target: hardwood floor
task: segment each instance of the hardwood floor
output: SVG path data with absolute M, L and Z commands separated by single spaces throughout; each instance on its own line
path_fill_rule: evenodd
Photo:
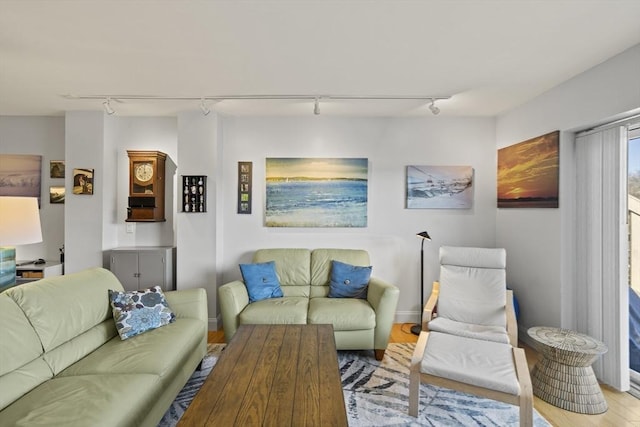
M 609 408 L 604 414 L 594 415 L 585 415 L 563 410 L 547 403 L 534 396 L 534 408 L 554 426 L 561 427 L 599 427 L 603 426 L 612 427 L 640 427 L 640 401 L 629 394 L 619 392 L 603 384 L 602 389 Z M 393 343 L 410 342 L 416 342 L 418 337 L 409 331 L 411 324 L 394 324 L 389 341 Z M 530 370 L 538 359 L 535 351 L 526 345 L 521 343 L 526 353 Z M 224 332 L 220 331 L 209 331 L 208 339 L 210 343 L 224 343 Z

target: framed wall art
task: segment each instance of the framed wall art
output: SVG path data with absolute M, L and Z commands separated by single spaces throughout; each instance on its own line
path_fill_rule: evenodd
M 252 162 L 238 162 L 238 195 L 237 214 L 251 214 L 252 208 Z
M 497 208 L 558 208 L 559 204 L 559 130 L 515 144 L 498 150 L 497 181 Z
M 206 212 L 206 176 L 202 175 L 184 175 L 181 177 L 182 185 L 182 212 L 193 213 L 201 213 Z
M 50 186 L 49 191 L 49 200 L 51 204 L 64 204 L 65 200 L 65 187 L 63 186 Z
M 368 159 L 364 158 L 266 158 L 266 199 L 265 222 L 267 227 L 367 227 L 368 180 Z
M 38 155 L 0 154 L 0 196 L 14 196 L 37 197 L 40 205 L 41 189 L 42 156 Z
M 64 178 L 65 176 L 65 161 L 53 160 L 51 161 L 50 162 L 50 178 Z
M 406 188 L 406 207 L 410 209 L 425 209 L 429 208 L 454 209 L 470 209 L 473 205 L 473 168 L 469 166 L 425 166 L 409 165 L 406 172 L 407 179 Z
M 84 195 L 93 195 L 94 191 L 94 169 L 84 168 L 73 168 L 73 194 Z

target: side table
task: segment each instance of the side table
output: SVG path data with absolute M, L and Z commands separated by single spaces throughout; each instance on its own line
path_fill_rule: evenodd
M 586 414 L 599 414 L 607 411 L 608 407 L 605 399 L 591 366 L 598 357 L 608 351 L 607 345 L 587 335 L 564 329 L 549 327 L 533 327 L 528 330 L 528 335 L 535 340 L 541 353 L 541 358 L 536 364 L 532 371 L 531 376 L 534 394 L 543 400 L 555 406 L 574 412 Z

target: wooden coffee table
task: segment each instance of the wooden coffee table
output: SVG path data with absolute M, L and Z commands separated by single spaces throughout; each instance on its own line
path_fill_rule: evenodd
M 348 426 L 333 330 L 332 325 L 242 325 L 222 353 L 220 358 L 178 424 L 184 426 Z

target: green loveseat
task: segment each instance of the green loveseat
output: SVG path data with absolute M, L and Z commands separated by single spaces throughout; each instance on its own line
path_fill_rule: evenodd
M 12 288 L 0 294 L 0 426 L 92 426 L 155 426 L 206 354 L 207 332 L 207 303 L 205 289 L 165 292 L 166 299 L 177 318 L 175 322 L 122 341 L 116 331 L 108 296 L 108 289 L 124 290 L 117 278 L 108 270 L 97 268 L 34 282 Z
M 388 343 L 399 295 L 399 288 L 374 277 L 369 282 L 367 299 L 341 298 L 328 298 L 332 260 L 359 266 L 370 266 L 369 254 L 365 250 L 345 249 L 261 249 L 254 253 L 253 262 L 260 263 L 275 261 L 275 267 L 284 297 L 261 300 L 250 304 L 247 289 L 242 281 L 234 281 L 221 286 L 218 291 L 225 338 L 227 342 L 233 337 L 239 325 L 244 324 L 333 324 L 337 350 L 375 349 L 375 358 L 382 360 Z

